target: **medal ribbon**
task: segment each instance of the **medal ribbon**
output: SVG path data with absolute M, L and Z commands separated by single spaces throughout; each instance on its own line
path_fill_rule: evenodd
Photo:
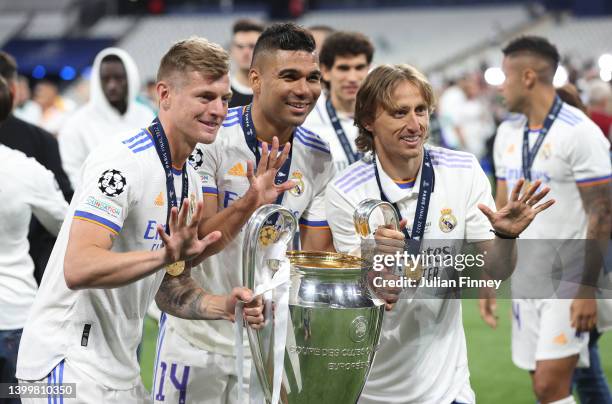
M 169 220 L 172 207 L 176 207 L 180 208 L 177 198 L 174 182 L 174 176 L 172 172 L 172 159 L 168 141 L 161 123 L 158 118 L 155 118 L 150 127 L 146 129 L 152 134 L 155 148 L 165 171 L 167 196 L 168 203 L 167 204 L 166 233 L 170 235 Z M 184 163 L 182 170 L 182 189 L 181 202 L 188 197 L 188 180 L 186 168 L 187 162 Z
M 410 249 L 413 252 L 419 253 L 422 238 L 425 230 L 425 226 L 431 195 L 434 189 L 435 177 L 430 155 L 427 149 L 423 148 L 423 160 L 421 170 L 420 188 L 417 200 L 417 207 L 414 218 L 412 228 L 412 233 L 411 235 L 405 227 L 401 229 L 407 240 L 413 240 L 417 243 L 409 243 Z M 383 190 L 376 162 L 376 154 L 374 153 L 372 163 L 374 167 L 376 181 L 383 201 L 391 203 L 401 220 L 402 219 L 401 212 L 397 204 L 389 201 Z
M 241 123 L 247 145 L 254 155 L 256 160 L 255 165 L 255 169 L 258 166 L 261 158 L 257 142 L 256 130 L 253 123 L 251 111 L 252 107 L 252 103 L 245 107 L 243 111 Z M 290 152 L 284 164 L 278 171 L 275 178 L 275 184 L 278 185 L 289 179 L 289 173 L 290 171 L 293 147 L 291 147 Z M 281 205 L 284 196 L 284 192 L 277 197 L 276 204 Z
M 353 152 L 353 150 L 338 117 L 335 109 L 333 106 L 330 97 L 326 101 L 326 108 L 332 125 L 336 134 L 350 165 L 362 157 L 362 153 L 357 152 Z
M 553 104 L 547 115 L 542 128 L 531 150 L 529 148 L 529 126 L 528 121 L 525 125 L 523 136 L 522 159 L 522 170 L 524 178 L 529 182 L 531 182 L 531 169 L 537 154 L 547 134 L 558 115 L 562 107 L 563 103 L 559 96 L 556 96 Z

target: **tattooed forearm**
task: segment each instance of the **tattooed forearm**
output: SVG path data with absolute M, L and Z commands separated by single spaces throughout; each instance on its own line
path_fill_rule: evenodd
M 579 187 L 581 197 L 587 216 L 587 239 L 585 249 L 585 269 L 583 275 L 583 284 L 593 286 L 597 283 L 603 262 L 603 258 L 612 226 L 612 210 L 611 206 L 612 200 L 611 196 L 612 192 L 612 188 L 610 183 L 605 183 L 587 187 Z
M 606 239 L 609 237 L 612 225 L 611 202 L 612 186 L 610 182 L 588 187 L 580 187 L 579 189 L 584 208 L 588 217 L 587 232 L 587 239 Z
M 221 298 L 206 293 L 190 275 L 190 271 L 186 270 L 183 274 L 176 276 L 165 275 L 164 279 L 156 296 L 156 302 L 160 310 L 180 318 L 191 319 L 221 319 L 226 317 L 222 306 L 218 304 L 211 304 L 211 300 L 215 298 Z

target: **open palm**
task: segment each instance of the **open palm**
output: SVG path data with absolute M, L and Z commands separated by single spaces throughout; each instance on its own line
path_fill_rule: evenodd
M 290 143 L 285 144 L 281 153 L 279 155 L 279 146 L 278 138 L 274 136 L 270 151 L 266 142 L 262 142 L 262 150 L 260 160 L 255 173 L 252 162 L 247 162 L 247 176 L 250 186 L 245 196 L 253 199 L 255 206 L 260 206 L 267 204 L 274 203 L 279 195 L 295 186 L 293 181 L 289 180 L 277 185 L 275 179 L 278 171 L 283 165 L 288 157 L 291 145 Z
M 535 181 L 523 195 L 519 195 L 525 181 L 521 178 L 516 184 L 513 189 L 508 203 L 496 212 L 494 212 L 484 204 L 478 204 L 479 209 L 486 215 L 495 231 L 501 234 L 512 237 L 516 237 L 526 229 L 536 216 L 538 214 L 553 205 L 556 202 L 552 199 L 537 205 L 549 192 L 551 188 L 545 187 L 539 192 L 535 193 L 541 184 L 540 180 Z

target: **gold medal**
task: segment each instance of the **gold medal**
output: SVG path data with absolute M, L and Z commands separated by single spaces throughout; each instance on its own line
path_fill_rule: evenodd
M 277 231 L 275 227 L 271 225 L 267 225 L 262 228 L 259 235 L 259 241 L 261 245 L 265 247 L 275 242 L 277 237 Z
M 181 260 L 166 266 L 166 273 L 172 276 L 177 276 L 181 274 L 182 274 L 185 269 L 185 261 Z
M 416 281 L 420 280 L 423 274 L 423 268 L 421 264 L 419 263 L 415 263 L 414 261 L 409 265 L 405 265 L 404 268 L 404 276 L 409 279 L 415 280 Z

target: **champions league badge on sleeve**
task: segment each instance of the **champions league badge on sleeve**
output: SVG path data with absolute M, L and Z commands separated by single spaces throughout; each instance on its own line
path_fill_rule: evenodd
M 203 162 L 203 152 L 201 148 L 197 147 L 196 147 L 192 154 L 189 156 L 188 161 L 196 171 L 202 166 Z
M 305 189 L 305 183 L 303 179 L 303 175 L 300 171 L 296 170 L 291 175 L 290 180 L 295 180 L 296 184 L 293 188 L 289 190 L 290 193 L 295 196 L 300 196 L 304 193 Z
M 111 197 L 115 197 L 121 194 L 124 190 L 127 183 L 126 179 L 120 171 L 113 169 L 109 169 L 104 172 L 99 179 L 98 183 L 98 187 L 101 192 L 105 195 Z
M 455 228 L 457 224 L 457 219 L 452 213 L 452 209 L 441 209 L 441 216 L 439 220 L 439 226 L 442 232 L 447 233 L 451 232 Z

